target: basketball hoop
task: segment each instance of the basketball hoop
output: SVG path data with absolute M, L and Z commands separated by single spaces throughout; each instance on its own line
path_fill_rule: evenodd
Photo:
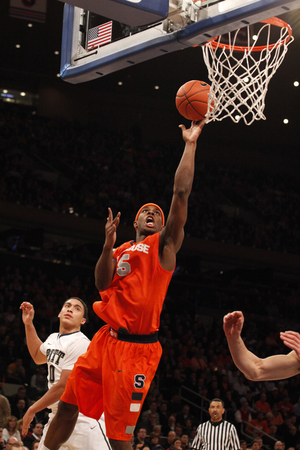
M 246 125 L 251 125 L 254 120 L 267 119 L 263 113 L 265 106 L 265 98 L 270 80 L 282 62 L 288 49 L 288 45 L 294 40 L 291 27 L 281 19 L 274 17 L 258 23 L 259 29 L 253 42 L 253 32 L 248 25 L 228 34 L 211 39 L 202 47 L 204 60 L 208 70 L 208 77 L 211 82 L 211 89 L 208 102 L 207 122 L 214 121 L 220 121 L 229 116 L 236 123 L 243 119 Z M 214 104 L 214 108 L 209 107 Z

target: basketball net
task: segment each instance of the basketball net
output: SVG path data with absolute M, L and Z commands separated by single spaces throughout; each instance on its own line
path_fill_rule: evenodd
M 280 19 L 274 17 L 263 21 L 259 23 L 260 28 L 256 35 L 256 39 L 253 41 L 250 25 L 236 31 L 212 39 L 202 46 L 204 60 L 208 70 L 208 77 L 211 82 L 211 87 L 208 104 L 207 122 L 214 121 L 220 121 L 229 116 L 236 123 L 243 119 L 246 125 L 251 125 L 254 120 L 264 119 L 265 98 L 270 80 L 282 62 L 288 49 L 288 45 L 294 40 L 290 26 Z M 274 28 L 278 40 L 274 43 Z M 265 45 L 258 45 L 262 40 Z M 210 107 L 214 103 L 214 108 Z

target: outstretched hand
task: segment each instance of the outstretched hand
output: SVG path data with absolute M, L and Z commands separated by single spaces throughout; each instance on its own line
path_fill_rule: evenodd
M 26 412 L 24 416 L 23 415 L 22 430 L 22 435 L 27 435 L 30 425 L 34 418 L 35 414 L 35 413 L 31 411 L 31 408 L 29 408 Z
M 196 142 L 198 138 L 201 133 L 204 126 L 206 122 L 206 118 L 201 121 L 197 122 L 193 121 L 190 128 L 188 130 L 183 124 L 179 125 L 179 129 L 181 127 L 183 140 L 186 142 Z
M 225 334 L 227 338 L 236 339 L 240 337 L 242 330 L 244 322 L 244 317 L 242 312 L 240 311 L 235 311 L 233 312 L 228 314 L 224 316 L 223 321 L 223 327 Z
M 285 331 L 287 332 L 282 332 L 280 333 L 280 337 L 285 345 L 291 349 L 292 350 L 294 350 L 298 358 L 300 359 L 300 334 L 296 332 L 292 331 Z
M 32 304 L 28 302 L 23 302 L 20 306 L 21 311 L 22 309 L 22 318 L 23 322 L 25 325 L 29 325 L 33 321 L 34 315 L 35 312 Z
M 120 217 L 121 213 L 119 211 L 115 218 L 113 218 L 113 214 L 111 208 L 108 208 L 108 216 L 107 221 L 105 227 L 105 233 L 106 239 L 105 243 L 112 248 L 113 248 L 116 241 L 116 230 L 118 226 L 120 221 Z

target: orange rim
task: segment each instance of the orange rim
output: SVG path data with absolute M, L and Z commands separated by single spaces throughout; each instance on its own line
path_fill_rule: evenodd
M 217 42 L 218 36 L 215 37 L 207 41 L 207 46 L 208 42 L 214 49 L 223 48 L 229 50 L 233 50 L 242 52 L 252 50 L 250 51 L 255 51 L 260 52 L 266 49 L 271 50 L 276 47 L 279 47 L 287 43 L 291 39 L 292 35 L 292 27 L 282 20 L 276 17 L 273 17 L 268 19 L 260 21 L 263 23 L 267 23 L 279 27 L 287 29 L 288 33 L 288 37 L 279 42 L 272 44 L 268 45 L 256 46 L 252 47 L 246 46 L 238 46 L 232 45 L 232 46 L 223 43 Z

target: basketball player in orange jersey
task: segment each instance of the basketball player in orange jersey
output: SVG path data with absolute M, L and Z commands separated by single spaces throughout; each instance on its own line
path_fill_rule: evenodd
M 79 412 L 98 420 L 104 410 L 106 433 L 113 450 L 133 450 L 130 441 L 144 401 L 160 360 L 162 350 L 158 338 L 158 332 L 161 312 L 166 293 L 175 267 L 176 255 L 182 244 L 184 236 L 184 227 L 187 218 L 188 200 L 192 187 L 194 172 L 194 164 L 197 141 L 205 122 L 201 122 L 193 122 L 188 130 L 181 124 L 185 148 L 175 175 L 172 201 L 166 224 L 163 212 L 159 206 L 152 203 L 145 204 L 138 212 L 133 223 L 136 233 L 136 240 L 125 243 L 114 250 L 116 239 L 116 230 L 120 221 L 120 212 L 114 218 L 110 207 L 105 228 L 105 241 L 102 253 L 96 265 L 95 272 L 96 285 L 99 290 L 102 301 L 95 302 L 93 306 L 95 311 L 107 324 L 96 333 L 86 353 L 79 358 L 70 375 L 56 415 L 48 431 L 44 445 L 40 450 L 58 450 L 71 434 Z

